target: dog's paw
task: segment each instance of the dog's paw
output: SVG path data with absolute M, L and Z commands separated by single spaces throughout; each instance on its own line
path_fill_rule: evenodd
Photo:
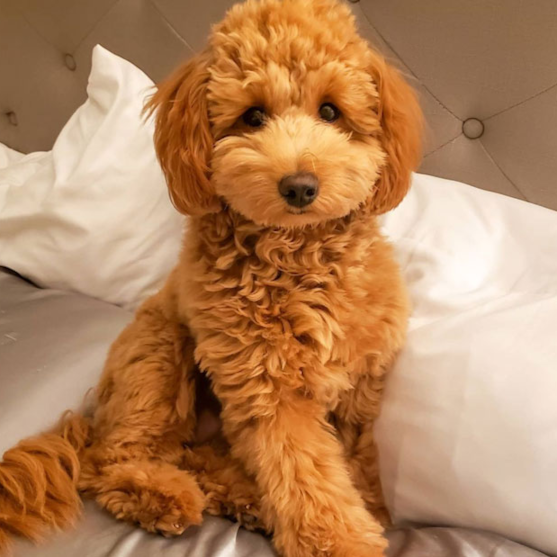
M 183 457 L 182 466 L 195 474 L 197 481 L 207 498 L 207 512 L 212 515 L 229 518 L 237 521 L 240 525 L 249 530 L 255 530 L 270 533 L 270 527 L 262 518 L 261 499 L 254 479 L 247 475 L 240 464 L 232 459 L 228 452 L 220 453 L 212 446 L 198 446 L 193 449 L 185 448 Z
M 181 535 L 188 526 L 201 524 L 202 514 L 206 504 L 206 499 L 193 477 L 185 471 L 181 471 L 169 465 L 147 466 L 129 463 L 114 465 L 105 470 L 107 485 L 111 485 L 112 489 L 108 489 L 97 495 L 96 500 L 117 518 L 137 525 L 148 531 L 169 537 Z
M 150 532 L 159 534 L 169 537 L 181 535 L 189 525 L 196 525 L 201 523 L 204 505 L 198 498 L 187 492 L 174 494 L 164 493 L 151 489 L 135 489 L 131 492 L 111 491 L 103 494 L 97 498 L 102 505 L 118 519 L 132 523 Z
M 385 552 L 388 544 L 380 525 L 369 516 L 359 510 L 351 517 L 354 521 L 350 522 L 346 519 L 341 522 L 336 520 L 323 524 L 328 520 L 325 515 L 320 523 L 308 524 L 299 524 L 295 527 L 290 526 L 286 529 L 280 529 L 275 536 L 275 541 L 278 549 L 286 557 L 385 557 Z
M 230 516 L 235 519 L 241 526 L 248 530 L 265 532 L 266 533 L 270 533 L 270 529 L 262 517 L 262 512 L 259 504 L 259 500 L 254 500 L 244 504 L 238 504 Z
M 353 540 L 345 543 L 340 543 L 330 546 L 322 544 L 320 539 L 316 545 L 306 544 L 289 549 L 283 548 L 281 553 L 286 557 L 386 557 L 386 544 L 380 541 L 376 543 L 370 543 L 366 541 Z
M 383 534 L 383 529 L 377 521 L 366 517 L 365 521 L 359 521 L 355 520 L 354 523 L 348 526 L 348 531 L 343 535 L 337 535 L 335 538 L 335 549 L 331 555 L 335 557 L 384 557 L 388 544 L 386 539 Z
M 338 545 L 331 553 L 331 557 L 385 557 L 385 553 L 387 546 L 387 541 L 383 538 L 377 539 L 356 539 L 348 540 Z
M 234 520 L 247 530 L 270 533 L 270 529 L 267 523 L 263 519 L 263 515 L 261 509 L 260 498 L 253 485 L 246 482 L 239 482 L 233 485 L 219 485 L 206 481 L 201 484 L 206 493 L 208 502 L 207 509 L 208 513 L 216 516 L 225 517 Z
M 145 503 L 137 511 L 136 523 L 145 530 L 168 537 L 180 536 L 189 526 L 201 524 L 202 518 L 203 504 L 189 492 L 170 494 L 164 494 L 160 492 L 151 491 L 142 493 Z

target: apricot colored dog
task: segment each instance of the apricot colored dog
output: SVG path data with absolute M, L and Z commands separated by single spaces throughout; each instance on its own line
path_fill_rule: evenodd
M 63 527 L 79 515 L 79 490 L 118 517 L 164 535 L 179 535 L 191 524 L 201 523 L 203 511 L 235 518 L 245 526 L 272 532 L 277 550 L 286 557 L 370 557 L 384 555 L 383 523 L 389 521 L 382 500 L 372 425 L 379 411 L 385 375 L 404 339 L 409 304 L 391 248 L 381 235 L 375 217 L 396 206 L 406 193 L 420 154 L 421 115 L 413 93 L 397 72 L 357 34 L 349 8 L 333 0 L 250 0 L 233 8 L 213 30 L 208 48 L 175 72 L 154 94 L 147 109 L 156 115 L 155 146 L 176 208 L 190 217 L 181 258 L 162 290 L 143 305 L 112 347 L 98 388 L 95 410 L 91 417 L 65 416 L 58 430 L 23 442 L 6 453 L 0 468 L 0 546 L 7 546 L 9 533 L 38 539 L 49 526 Z M 218 401 L 222 431 L 207 437 L 199 434 L 198 417 L 213 393 Z

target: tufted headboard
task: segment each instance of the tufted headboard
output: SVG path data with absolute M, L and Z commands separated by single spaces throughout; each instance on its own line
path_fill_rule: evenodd
M 557 2 L 553 0 L 356 0 L 351 3 L 364 35 L 400 66 L 419 91 L 428 124 L 423 172 L 453 179 L 557 209 Z M 166 76 L 180 61 L 202 47 L 211 23 L 219 19 L 234 0 L 0 0 L 0 142 L 23 152 L 50 149 L 57 134 L 77 106 L 84 101 L 92 47 L 98 43 L 136 64 L 156 81 Z

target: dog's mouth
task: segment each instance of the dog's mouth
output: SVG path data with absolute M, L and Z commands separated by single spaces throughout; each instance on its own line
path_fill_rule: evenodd
M 307 214 L 309 211 L 309 209 L 303 208 L 292 208 L 290 207 L 285 210 L 290 214 L 295 215 L 300 215 Z

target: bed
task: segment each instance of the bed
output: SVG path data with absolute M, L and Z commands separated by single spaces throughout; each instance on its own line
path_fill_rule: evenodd
M 533 5 L 520 1 L 362 0 L 351 3 L 362 32 L 404 71 L 419 92 L 428 125 L 424 158 L 410 197 L 384 221 L 412 291 L 415 307 L 409 342 L 391 381 L 378 433 L 383 449 L 382 474 L 396 526 L 389 532 L 389 557 L 535 557 L 557 555 L 554 526 L 557 515 L 557 484 L 551 479 L 557 460 L 557 417 L 553 400 L 557 354 L 551 332 L 557 325 L 557 157 L 557 8 L 552 0 L 540 0 Z M 22 213 L 5 212 L 14 193 L 22 183 L 38 197 L 37 169 L 60 168 L 62 140 L 73 143 L 68 129 L 79 106 L 93 96 L 94 45 L 100 44 L 110 53 L 95 52 L 98 59 L 122 68 L 120 88 L 130 94 L 165 76 L 179 61 L 201 48 L 211 23 L 219 19 L 233 1 L 149 0 L 0 0 L 0 272 L 0 453 L 21 438 L 49 426 L 64 409 L 81 405 L 84 393 L 97 382 L 109 344 L 130 319 L 137 301 L 157 286 L 158 276 L 129 288 L 121 254 L 112 254 L 110 272 L 103 278 L 85 256 L 78 259 L 67 245 L 68 220 L 49 236 L 55 240 L 42 260 L 35 249 L 49 240 L 21 235 Z M 224 520 L 210 518 L 175 541 L 153 536 L 116 521 L 86 501 L 82 519 L 73 531 L 58 534 L 43 547 L 17 542 L 15 557 L 186 555 L 205 557 L 274 555 L 268 540 Z M 166 236 L 184 223 L 160 213 Z M 162 268 L 169 265 L 179 245 L 167 245 Z M 90 177 L 73 173 L 67 183 L 83 185 Z M 154 182 L 160 180 L 152 158 L 145 159 Z M 74 273 L 73 280 L 60 280 L 61 270 Z M 114 129 L 138 130 L 118 120 Z M 19 164 L 27 174 L 21 180 L 13 169 Z M 144 272 L 130 260 L 127 272 Z M 137 238 L 137 250 L 145 250 L 146 239 Z M 67 205 L 65 215 L 75 215 L 75 207 Z M 106 225 L 106 243 L 115 229 Z M 76 291 L 77 284 L 88 284 L 88 290 Z M 96 249 L 84 234 L 83 245 Z M 127 63 L 147 74 L 141 78 Z M 64 211 L 55 203 L 56 219 Z M 45 207 L 44 198 L 37 197 L 37 206 Z M 103 203 L 87 196 L 81 201 Z M 160 192 L 152 200 L 158 208 Z M 115 223 L 126 219 L 115 213 Z

